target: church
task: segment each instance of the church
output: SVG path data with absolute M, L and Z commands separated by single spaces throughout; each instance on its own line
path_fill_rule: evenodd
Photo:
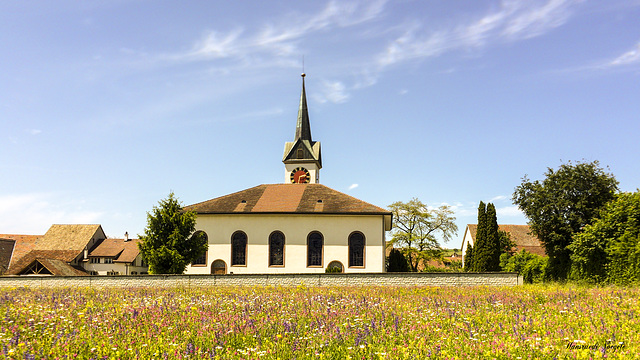
M 285 143 L 283 161 L 285 169 L 284 184 L 264 184 L 192 205 L 183 208 L 197 213 L 196 230 L 205 234 L 208 242 L 208 251 L 187 267 L 185 274 L 249 274 L 292 273 L 323 273 L 329 268 L 345 273 L 370 272 L 385 272 L 385 231 L 391 230 L 392 214 L 387 210 L 355 198 L 320 184 L 320 173 L 322 162 L 320 142 L 312 140 L 305 90 L 305 74 L 302 74 L 302 87 L 294 140 Z

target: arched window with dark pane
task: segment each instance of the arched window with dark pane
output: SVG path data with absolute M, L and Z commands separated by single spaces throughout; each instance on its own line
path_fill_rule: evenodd
M 364 257 L 365 239 L 364 235 L 360 232 L 354 232 L 349 235 L 348 243 L 349 249 L 349 267 L 364 267 Z
M 206 266 L 207 264 L 207 251 L 203 253 L 197 258 L 193 261 L 192 266 Z M 200 236 L 204 237 L 204 240 L 205 238 L 208 245 L 208 238 L 207 234 L 203 231 L 200 230 L 195 232 L 192 236 L 195 237 Z
M 319 232 L 315 231 L 308 234 L 307 247 L 307 266 L 311 267 L 316 266 L 322 267 L 323 249 L 323 235 Z
M 246 266 L 247 244 L 247 235 L 241 231 L 237 231 L 232 235 L 231 246 L 231 252 L 232 250 L 231 259 L 231 266 Z
M 283 233 L 279 231 L 275 231 L 270 234 L 269 240 L 269 266 L 284 266 L 284 252 L 285 238 Z

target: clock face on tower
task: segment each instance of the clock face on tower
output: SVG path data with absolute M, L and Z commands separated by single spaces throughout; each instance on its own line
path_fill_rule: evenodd
M 302 167 L 297 167 L 292 171 L 290 176 L 291 182 L 292 183 L 309 183 L 310 181 L 310 174 L 308 170 Z

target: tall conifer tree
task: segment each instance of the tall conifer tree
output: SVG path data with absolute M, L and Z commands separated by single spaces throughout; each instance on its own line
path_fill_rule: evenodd
M 474 246 L 471 252 L 472 256 L 471 262 L 468 271 L 475 271 L 479 272 L 490 271 L 500 271 L 499 260 L 502 249 L 501 238 L 499 231 L 495 206 L 489 202 L 486 206 L 481 200 L 478 210 L 478 223 Z M 465 258 L 465 269 L 467 266 L 467 261 Z

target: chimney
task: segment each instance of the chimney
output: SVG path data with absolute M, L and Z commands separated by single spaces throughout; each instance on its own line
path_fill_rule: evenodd
M 128 232 L 125 232 L 124 237 L 124 242 L 125 242 L 129 241 Z

